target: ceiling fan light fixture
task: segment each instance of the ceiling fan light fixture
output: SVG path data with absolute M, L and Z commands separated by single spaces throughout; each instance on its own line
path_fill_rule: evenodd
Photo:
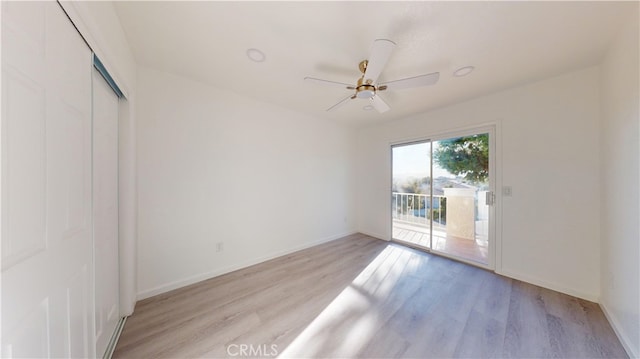
M 366 85 L 368 86 L 363 86 L 358 89 L 356 96 L 361 99 L 368 99 L 372 98 L 375 94 L 375 87 L 371 86 Z
M 362 99 L 368 99 L 372 98 L 375 94 L 376 92 L 376 88 L 370 82 L 366 81 L 365 82 L 364 76 L 359 78 L 357 83 L 356 90 L 356 97 Z M 366 60 L 361 63 L 361 65 L 366 62 Z
M 254 48 L 249 48 L 246 52 L 247 57 L 252 61 L 257 62 L 264 62 L 266 58 L 266 56 L 263 52 L 259 50 Z
M 474 66 L 464 66 L 454 71 L 453 75 L 456 77 L 463 77 L 469 75 L 475 69 Z

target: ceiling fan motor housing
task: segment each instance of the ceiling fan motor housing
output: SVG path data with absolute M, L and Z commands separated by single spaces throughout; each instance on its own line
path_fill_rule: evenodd
M 365 82 L 364 80 L 364 76 L 358 80 L 358 84 L 356 88 L 356 96 L 357 98 L 366 99 L 372 98 L 375 94 L 376 93 L 376 89 L 374 85 L 370 84 L 370 81 Z

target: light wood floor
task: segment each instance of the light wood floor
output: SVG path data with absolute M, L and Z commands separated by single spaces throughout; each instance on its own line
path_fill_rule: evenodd
M 148 358 L 240 357 L 242 347 L 249 356 L 316 357 L 444 357 L 482 358 L 497 357 L 624 358 L 626 354 L 597 304 L 496 275 L 490 272 L 444 258 L 357 234 L 141 301 L 127 322 L 113 357 Z

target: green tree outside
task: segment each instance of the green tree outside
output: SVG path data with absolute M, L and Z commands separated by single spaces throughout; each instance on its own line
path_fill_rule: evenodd
M 440 167 L 455 175 L 462 176 L 467 182 L 479 184 L 487 181 L 489 174 L 489 142 L 488 134 L 477 134 L 479 135 L 466 136 L 438 141 L 438 147 L 434 150 L 433 155 L 434 159 Z

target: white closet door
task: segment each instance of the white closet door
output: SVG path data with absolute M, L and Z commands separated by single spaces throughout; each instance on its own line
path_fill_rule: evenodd
M 52 2 L 2 2 L 2 165 L 1 169 L 2 271 L 2 323 L 1 342 L 3 358 L 24 357 L 36 358 L 51 357 L 95 357 L 93 310 L 93 280 L 91 198 L 91 83 L 92 54 L 57 3 Z
M 118 106 L 118 97 L 97 70 L 93 69 L 93 177 L 95 265 L 95 293 L 96 301 L 95 324 L 96 352 L 99 357 L 103 355 L 116 328 L 119 320 L 119 278 L 118 255 Z

